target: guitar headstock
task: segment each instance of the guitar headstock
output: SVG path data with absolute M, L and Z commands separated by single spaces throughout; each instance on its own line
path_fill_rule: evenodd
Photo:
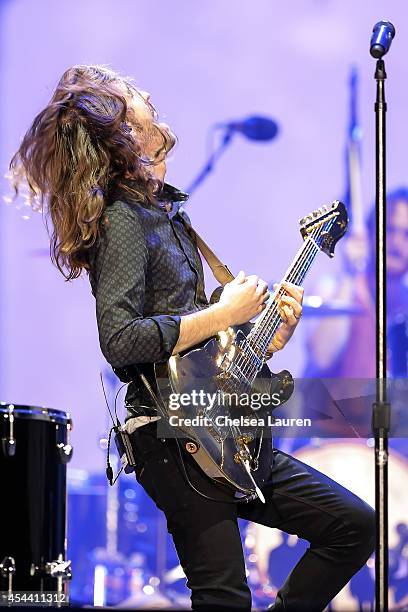
M 330 257 L 333 257 L 336 244 L 343 237 L 347 230 L 348 224 L 348 216 L 346 206 L 341 202 L 336 200 L 329 206 L 324 206 L 314 211 L 300 220 L 300 231 L 304 239 L 310 237 L 318 247 Z

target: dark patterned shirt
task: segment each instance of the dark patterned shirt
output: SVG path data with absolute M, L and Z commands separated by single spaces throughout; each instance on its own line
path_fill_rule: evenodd
M 121 380 L 128 380 L 131 366 L 137 365 L 150 381 L 154 381 L 152 364 L 168 360 L 179 337 L 180 325 L 180 316 L 196 311 L 208 306 L 204 288 L 204 280 L 201 260 L 195 244 L 187 229 L 176 202 L 186 199 L 186 195 L 166 184 L 161 199 L 166 202 L 172 202 L 170 212 L 163 208 L 134 201 L 126 194 L 119 194 L 107 205 L 97 245 L 91 250 L 89 260 L 89 276 L 93 294 L 96 299 L 96 312 L 101 350 Z M 126 402 L 129 409 L 128 416 L 156 414 L 152 400 L 141 382 L 136 381 L 129 385 Z

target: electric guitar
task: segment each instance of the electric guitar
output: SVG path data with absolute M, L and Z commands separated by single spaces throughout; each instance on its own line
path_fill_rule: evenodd
M 266 363 L 268 348 L 281 322 L 278 308 L 281 296 L 285 293 L 281 283 L 278 288 L 270 297 L 265 308 L 255 323 L 229 328 L 201 345 L 174 356 L 165 364 L 155 364 L 155 375 L 162 416 L 175 431 L 182 435 L 185 450 L 191 454 L 206 474 L 217 482 L 228 487 L 236 497 L 263 498 L 260 489 L 269 475 L 272 449 L 271 438 L 271 413 L 274 407 L 282 405 L 292 394 L 294 383 L 289 372 L 272 373 Z M 301 285 L 320 250 L 333 257 L 336 243 L 347 231 L 348 217 L 344 204 L 335 200 L 329 207 L 324 206 L 300 220 L 300 230 L 303 242 L 282 280 Z M 254 409 L 254 398 L 260 399 L 261 394 L 270 399 L 268 408 Z

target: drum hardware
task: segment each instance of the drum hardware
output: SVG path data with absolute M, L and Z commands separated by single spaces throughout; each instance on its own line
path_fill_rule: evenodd
M 15 560 L 11 557 L 5 557 L 2 561 L 0 565 L 0 573 L 1 577 L 7 579 L 8 585 L 8 592 L 9 596 L 12 592 L 12 588 L 13 576 L 15 574 L 16 570 Z
M 66 444 L 60 443 L 56 445 L 59 452 L 59 456 L 63 464 L 67 463 L 71 460 L 73 452 L 73 448 L 70 444 Z
M 8 457 L 14 457 L 16 450 L 16 441 L 14 437 L 14 405 L 10 404 L 7 409 L 7 413 L 3 417 L 7 420 L 8 418 L 9 426 L 9 432 L 8 437 L 2 437 L 2 445 L 4 454 Z
M 64 584 L 72 578 L 71 565 L 71 561 L 65 561 L 60 554 L 58 560 L 47 562 L 45 564 L 38 566 L 32 563 L 30 569 L 30 575 L 33 577 L 39 577 L 41 580 L 41 587 L 39 591 L 48 590 L 48 587 L 44 589 L 43 581 L 47 578 L 55 579 L 56 583 L 55 591 L 59 594 L 64 593 Z
M 71 460 L 73 453 L 73 448 L 70 442 L 70 434 L 72 427 L 72 423 L 69 419 L 66 426 L 66 439 L 62 441 L 57 443 L 57 447 L 60 459 L 63 464 L 67 463 Z M 59 426 L 57 423 L 56 429 L 57 440 L 59 436 Z M 64 436 L 64 430 L 62 430 L 62 436 Z
M 57 578 L 62 577 L 68 580 L 72 578 L 71 569 L 71 561 L 64 561 L 61 554 L 60 559 L 51 562 L 47 562 L 43 565 L 39 566 L 33 563 L 31 564 L 30 571 L 31 576 L 39 575 L 44 577 L 45 576 L 51 576 Z
M 47 563 L 45 567 L 45 570 L 47 574 L 57 579 L 57 591 L 59 594 L 63 592 L 64 583 L 72 578 L 71 565 L 71 561 L 64 561 L 61 554 L 59 560 Z

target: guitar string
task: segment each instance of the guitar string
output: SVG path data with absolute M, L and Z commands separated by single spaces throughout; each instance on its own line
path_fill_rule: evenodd
M 307 251 L 305 259 L 305 263 L 300 266 L 294 266 L 287 275 L 287 280 L 301 282 L 303 281 L 315 258 L 321 249 L 319 244 L 315 243 L 320 237 L 323 230 L 331 229 L 333 222 L 330 222 L 327 227 L 319 229 L 311 238 L 311 247 Z M 250 340 L 259 341 L 261 334 L 264 333 L 266 326 L 270 325 L 270 319 L 277 313 L 277 308 L 275 308 L 275 312 L 270 312 L 264 319 L 258 329 L 257 329 Z M 267 341 L 269 341 L 268 337 Z
M 305 248 L 303 253 L 293 267 L 288 270 L 284 277 L 285 278 L 294 280 L 297 275 L 301 274 L 305 275 L 307 272 L 320 249 L 320 247 L 313 241 Z M 262 322 L 260 329 L 262 333 L 277 313 L 277 309 L 281 302 L 276 299 L 285 294 L 285 290 L 280 289 L 274 298 L 274 306 Z M 246 359 L 239 355 L 236 363 L 240 366 L 246 361 L 246 366 L 242 372 L 246 379 L 250 372 L 252 376 L 258 374 L 259 368 Z M 328 224 L 327 228 L 325 223 L 312 233 L 309 237 L 313 236 L 314 239 L 318 238 L 324 229 L 330 229 L 335 219 Z M 230 392 L 237 393 L 243 381 L 241 380 L 229 384 Z M 274 323 L 273 328 L 280 324 L 281 318 L 279 314 Z M 219 406 L 215 406 L 210 412 L 210 419 L 214 411 Z M 261 337 L 258 330 L 258 334 L 257 338 Z
M 249 335 L 250 339 L 254 344 L 259 342 L 262 336 L 270 325 L 270 320 L 276 313 L 282 302 L 279 298 L 283 297 L 283 295 L 287 294 L 286 290 L 281 286 L 273 299 L 273 305 L 270 310 L 267 311 L 259 322 Z M 310 255 L 314 255 L 313 251 L 316 248 L 313 242 L 309 242 L 309 243 L 301 257 L 298 264 L 295 268 L 291 269 L 285 274 L 284 279 L 288 281 L 293 280 L 297 280 L 297 277 L 300 276 L 304 266 L 304 261 L 308 262 Z
M 282 297 L 288 293 L 284 288 L 280 288 L 277 294 L 276 305 L 264 318 L 259 326 L 255 329 L 255 333 L 247 339 L 249 344 L 257 346 L 261 353 L 266 353 L 268 347 L 277 330 L 278 325 L 282 322 L 282 317 L 278 310 L 282 303 Z M 285 280 L 289 282 L 294 282 L 298 285 L 303 281 L 305 274 L 309 269 L 319 250 L 318 248 L 313 249 L 313 246 L 304 266 L 299 270 L 292 271 L 294 272 L 286 276 Z
M 295 280 L 300 273 L 305 274 L 313 261 L 319 249 L 315 242 L 310 241 L 306 248 L 302 244 L 303 252 L 293 266 L 289 268 L 284 277 L 287 281 Z M 256 353 L 250 343 L 258 342 L 265 330 L 270 326 L 271 320 L 277 314 L 277 310 L 281 303 L 280 297 L 286 294 L 285 290 L 282 287 L 273 298 L 273 306 L 265 317 L 265 314 L 255 330 L 255 333 L 251 332 L 243 344 L 249 345 L 250 350 Z M 241 353 L 236 361 L 236 365 L 245 376 L 252 370 L 252 374 L 258 370 L 257 366 L 254 367 L 253 360 L 245 354 L 245 357 Z M 313 238 L 317 239 L 324 229 L 323 225 L 312 233 Z M 268 343 L 267 339 L 263 342 L 262 351 L 267 347 Z M 278 319 L 275 323 L 280 323 L 281 318 L 280 315 Z M 272 338 L 275 332 L 276 331 L 272 331 Z
M 285 289 L 280 289 L 274 298 L 273 306 L 256 330 L 255 334 L 251 332 L 243 344 L 256 354 L 251 344 L 259 341 L 265 331 L 270 325 L 274 317 L 276 317 L 267 337 L 262 341 L 261 350 L 265 351 L 269 344 L 270 340 L 276 332 L 278 326 L 282 319 L 276 310 L 282 302 L 278 298 L 286 294 Z M 329 220 L 329 222 L 321 226 L 309 236 L 312 240 L 310 244 L 304 251 L 294 266 L 288 270 L 284 277 L 286 280 L 296 280 L 301 275 L 300 281 L 304 278 L 313 261 L 320 249 L 313 239 L 317 239 L 323 231 L 330 229 L 335 220 Z M 240 372 L 247 378 L 249 374 L 253 377 L 260 368 L 254 364 L 253 358 L 246 353 L 244 357 L 236 360 L 236 364 Z
M 310 242 L 307 246 L 302 245 L 303 252 L 298 259 L 292 269 L 290 267 L 283 278 L 293 280 L 299 272 L 306 270 L 311 264 L 317 252 L 313 253 L 316 246 L 314 242 Z M 277 310 L 282 301 L 278 299 L 285 294 L 285 290 L 281 288 L 275 296 L 273 300 L 273 305 L 267 316 L 264 316 L 260 324 L 260 330 L 257 329 L 258 335 L 249 339 L 256 340 L 265 330 L 270 325 L 270 320 L 277 314 Z M 254 374 L 258 369 L 250 358 L 248 359 L 247 354 L 240 353 L 235 363 L 235 365 L 245 378 L 249 373 Z M 315 239 L 323 231 L 322 227 L 313 233 Z M 242 345 L 249 345 L 251 350 L 253 350 L 246 338 Z
M 286 279 L 292 278 L 294 280 L 297 274 L 304 272 L 302 269 L 303 263 L 302 259 L 305 259 L 307 265 L 309 260 L 309 256 L 317 254 L 319 247 L 315 244 L 315 240 L 319 238 L 324 229 L 323 224 L 307 237 L 312 239 L 305 251 L 299 258 L 295 265 L 288 269 L 283 278 Z M 271 313 L 275 314 L 276 310 L 275 308 L 275 312 L 271 311 L 267 312 L 266 311 L 261 315 L 261 319 L 250 335 L 252 339 L 256 342 L 261 335 L 269 325 L 268 317 L 270 318 Z M 281 288 L 276 295 L 274 299 L 274 303 L 276 302 L 276 298 L 285 294 L 285 290 Z M 317 249 L 315 254 L 312 250 Z
M 285 290 L 279 290 L 277 295 L 273 301 L 276 302 L 271 310 L 261 323 L 255 334 L 249 335 L 248 340 L 249 344 L 257 342 L 262 338 L 262 335 L 269 326 L 269 332 L 262 342 L 260 347 L 262 351 L 266 351 L 269 344 L 282 320 L 278 312 L 278 308 L 282 300 L 276 300 L 276 297 L 280 297 L 286 293 Z M 300 259 L 300 264 L 293 267 L 284 277 L 289 281 L 298 280 L 299 283 L 304 279 L 314 260 L 320 250 L 320 246 L 313 241 L 311 244 L 311 248 L 307 248 L 305 252 Z M 318 232 L 314 232 L 313 238 L 318 239 L 323 230 L 329 230 L 335 221 L 331 219 L 325 228 L 321 227 Z M 251 374 L 256 374 L 256 370 L 253 370 Z M 304 263 L 301 259 L 305 259 Z
M 319 238 L 323 230 L 330 228 L 321 226 L 318 230 L 312 233 L 311 238 L 310 246 L 306 248 L 296 264 L 290 268 L 284 277 L 284 280 L 301 282 L 304 278 L 313 261 L 320 249 L 319 245 L 314 242 Z M 282 288 L 280 288 L 274 298 L 274 305 L 247 337 L 249 345 L 258 343 L 267 329 L 270 328 L 271 321 L 276 316 L 278 308 L 282 302 L 279 298 L 288 293 Z M 266 350 L 270 340 L 277 331 L 272 328 L 281 322 L 281 317 L 279 316 L 269 333 L 260 346 L 261 350 Z
M 303 253 L 293 267 L 288 270 L 284 277 L 290 282 L 289 279 L 295 280 L 297 276 L 304 278 L 321 247 L 311 240 L 309 245 L 305 248 Z M 278 312 L 278 308 L 281 303 L 278 299 L 284 295 L 285 291 L 281 288 L 275 296 L 273 302 L 273 306 L 267 316 L 264 316 L 252 337 L 252 341 L 259 341 L 259 339 L 271 322 L 273 321 L 271 338 L 276 332 L 277 328 L 281 321 L 281 318 Z M 247 374 L 251 372 L 251 377 L 259 372 L 259 368 L 249 361 L 246 369 L 249 371 L 243 375 L 247 380 Z M 311 234 L 315 240 L 322 234 L 324 224 Z M 242 390 L 242 383 L 234 381 L 231 392 L 235 393 L 239 391 L 240 386 Z M 217 402 L 216 406 L 211 410 L 209 416 L 211 420 L 214 418 L 214 411 L 219 412 L 220 407 Z M 262 344 L 262 350 L 265 350 L 268 339 L 266 336 Z M 241 365 L 245 360 L 242 358 L 237 360 Z M 335 218 L 329 225 L 327 229 L 331 228 L 335 220 Z M 248 339 L 245 338 L 244 344 L 249 344 Z M 273 317 L 276 317 L 274 322 Z
M 315 243 L 311 242 L 305 249 L 300 258 L 293 267 L 289 269 L 284 278 L 290 279 L 288 278 L 294 279 L 299 272 L 303 274 L 307 272 L 315 257 L 319 250 Z M 239 368 L 246 361 L 246 366 L 242 372 L 246 377 L 251 371 L 251 375 L 255 374 L 258 370 L 256 366 L 240 355 L 239 356 L 236 362 Z M 280 290 L 274 298 L 274 306 L 266 319 L 270 319 L 277 314 L 277 308 L 281 302 L 276 299 L 285 294 L 284 290 Z M 239 391 L 239 381 L 235 381 L 229 385 L 232 393 Z M 312 233 L 313 238 L 318 238 L 324 228 L 323 225 Z M 270 321 L 266 320 L 262 322 L 261 333 L 268 326 Z M 278 321 L 275 321 L 275 325 L 280 322 L 278 316 Z
M 292 270 L 290 267 L 284 278 L 292 278 L 301 271 L 305 271 L 311 264 L 318 251 L 312 252 L 317 246 L 313 243 L 309 243 L 306 247 L 301 245 L 304 250 L 300 258 L 295 263 Z M 251 376 L 257 372 L 258 368 L 253 366 L 253 364 L 245 359 L 240 354 L 235 362 L 238 364 L 239 370 L 246 378 L 250 372 Z M 242 381 L 231 381 L 229 378 L 228 385 L 229 388 L 227 392 L 231 394 L 238 394 L 240 387 L 242 391 Z M 215 405 L 208 413 L 209 418 L 213 419 L 219 411 L 220 405 Z M 280 290 L 274 299 L 274 314 L 277 314 L 277 297 L 281 296 L 285 293 Z M 320 232 L 318 231 L 314 237 L 315 239 L 318 233 L 321 233 L 322 229 L 321 227 Z M 242 364 L 247 366 L 241 370 Z M 266 326 L 267 322 L 262 324 Z

